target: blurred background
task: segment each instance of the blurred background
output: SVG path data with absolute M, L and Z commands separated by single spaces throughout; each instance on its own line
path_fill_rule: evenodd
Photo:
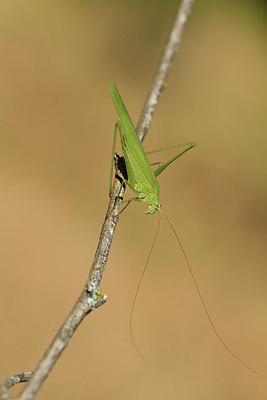
M 267 249 L 267 136 L 267 102 L 266 1 L 201 0 L 194 5 L 169 77 L 144 146 L 148 150 L 193 140 L 199 145 L 170 167 L 159 178 L 162 205 L 181 238 L 214 323 L 225 341 L 237 355 L 262 374 L 255 376 L 236 362 L 224 349 L 214 335 L 203 311 L 180 250 L 166 221 L 162 219 L 159 237 L 137 301 L 133 324 L 136 342 L 149 361 L 146 365 L 134 351 L 129 334 L 129 315 L 136 287 L 156 230 L 159 215 L 145 216 L 146 205 L 134 204 L 121 216 L 102 283 L 102 290 L 108 294 L 108 303 L 85 319 L 38 395 L 38 399 L 177 399 L 266 399 L 267 349 L 267 273 L 266 269 Z M 109 173 L 114 124 L 117 118 L 109 92 L 110 82 L 115 80 L 135 124 L 138 119 L 179 3 L 171 0 L 150 1 L 33 1 L 3 0 L 0 4 L 0 40 L 1 44 L 0 83 L 1 168 L 0 173 L 0 253 L 1 273 L 0 288 L 1 348 L 0 379 L 21 371 L 33 370 L 81 292 L 93 258 L 108 202 Z M 156 155 L 153 159 L 165 161 L 171 153 Z

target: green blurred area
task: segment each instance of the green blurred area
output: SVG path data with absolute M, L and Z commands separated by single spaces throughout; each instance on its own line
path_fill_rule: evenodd
M 174 164 L 159 177 L 162 206 L 178 231 L 215 324 L 224 339 L 234 352 L 261 373 L 261 378 L 254 377 L 227 354 L 213 334 L 199 302 L 180 251 L 167 224 L 163 220 L 158 241 L 138 299 L 134 320 L 136 341 L 150 361 L 144 365 L 130 344 L 128 322 L 135 289 L 156 229 L 157 217 L 146 217 L 144 205 L 134 204 L 121 216 L 101 289 L 109 296 L 107 304 L 86 319 L 76 333 L 71 343 L 40 392 L 38 399 L 116 398 L 133 399 L 265 399 L 267 392 L 265 379 L 266 369 L 267 300 L 266 296 L 267 184 L 267 102 L 266 1 L 204 1 L 195 2 L 181 44 L 144 145 L 148 150 L 193 140 L 199 145 Z M 0 2 L 0 45 L 1 49 L 0 76 L 0 188 L 1 194 L 0 245 L 1 279 L 0 283 L 1 353 L 0 377 L 4 377 L 34 368 L 81 291 L 93 257 L 108 202 L 109 171 L 114 124 L 117 118 L 109 93 L 110 81 L 115 81 L 135 124 L 138 119 L 162 50 L 176 13 L 177 1 L 34 1 L 22 2 L 15 0 Z

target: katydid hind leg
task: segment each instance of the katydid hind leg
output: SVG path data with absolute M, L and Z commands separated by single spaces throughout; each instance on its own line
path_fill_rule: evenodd
M 159 176 L 169 165 L 175 161 L 184 154 L 191 149 L 197 145 L 193 142 L 191 142 L 187 144 L 182 145 L 185 147 L 186 145 L 187 147 L 175 156 L 163 164 L 158 167 L 155 171 L 153 171 L 155 177 Z M 177 145 L 176 147 L 180 147 L 182 146 Z M 174 148 L 176 148 L 175 147 L 171 147 Z
M 146 156 L 148 154 L 156 153 L 169 150 L 172 149 L 180 147 L 189 147 L 191 148 L 196 146 L 196 143 L 192 141 L 188 142 L 187 142 L 180 144 L 170 146 L 157 149 L 145 152 Z

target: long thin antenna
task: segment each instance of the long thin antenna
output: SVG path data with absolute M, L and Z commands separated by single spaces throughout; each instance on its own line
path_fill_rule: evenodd
M 249 370 L 257 375 L 261 375 L 260 374 L 237 356 L 236 355 L 226 344 L 221 337 L 216 328 L 213 322 L 205 303 L 203 297 L 201 293 L 195 277 L 181 241 L 172 224 L 165 212 L 161 209 L 173 232 L 178 242 L 185 260 L 192 279 L 194 283 L 197 292 L 203 307 L 206 315 L 214 333 L 218 339 L 227 351 L 241 364 Z
M 134 338 L 133 329 L 133 316 L 135 308 L 136 302 L 137 297 L 144 277 L 147 267 L 157 239 L 159 231 L 161 219 L 161 214 L 160 212 L 159 219 L 157 229 L 148 256 L 140 277 L 137 288 L 136 289 L 133 301 L 130 313 L 129 324 L 130 335 L 132 344 L 134 348 L 141 358 L 146 362 L 148 362 L 146 358 L 140 350 L 137 345 Z

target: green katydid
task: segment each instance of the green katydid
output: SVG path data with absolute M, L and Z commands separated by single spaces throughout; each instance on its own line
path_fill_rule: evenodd
M 153 214 L 161 209 L 159 197 L 159 185 L 156 177 L 160 175 L 169 165 L 186 152 L 196 145 L 194 142 L 185 143 L 163 148 L 145 153 L 136 134 L 136 132 L 130 117 L 117 89 L 114 83 L 112 83 L 110 89 L 113 101 L 120 119 L 115 126 L 112 161 L 111 172 L 111 179 L 113 172 L 113 158 L 115 150 L 117 132 L 117 128 L 119 130 L 121 141 L 128 177 L 127 184 L 133 191 L 137 197 L 131 198 L 124 208 L 126 208 L 130 201 L 132 200 L 144 202 L 149 204 L 145 214 Z M 159 165 L 157 169 L 153 171 L 146 156 L 148 154 L 167 150 L 178 147 L 186 147 L 186 148 L 164 164 L 159 163 Z
M 115 125 L 111 166 L 110 183 L 110 194 L 111 192 L 111 185 L 113 173 L 113 162 L 115 150 L 117 131 L 119 131 L 125 164 L 127 172 L 123 174 L 125 179 L 121 184 L 121 188 L 125 182 L 132 190 L 136 196 L 129 199 L 121 212 L 129 205 L 132 200 L 143 202 L 149 204 L 145 214 L 153 214 L 157 211 L 163 212 L 159 198 L 159 186 L 157 178 L 168 166 L 196 145 L 194 142 L 189 142 L 159 149 L 154 151 L 144 152 L 136 133 L 135 129 L 127 110 L 119 93 L 114 83 L 112 83 L 110 89 L 111 95 L 117 112 L 119 117 L 119 121 Z M 174 228 L 166 214 L 164 214 L 180 246 L 191 276 L 204 309 L 206 315 L 215 334 L 224 347 L 237 361 L 256 374 L 258 373 L 238 357 L 234 353 L 225 343 L 218 332 L 214 324 L 208 311 L 182 244 Z M 150 164 L 145 154 L 149 154 L 176 148 L 184 146 L 184 149 L 165 163 L 154 163 Z M 147 260 L 136 292 L 131 313 L 131 319 L 137 293 L 156 240 L 159 229 L 160 219 L 157 231 Z M 135 344 L 132 335 L 132 341 L 139 354 L 143 357 Z M 151 165 L 159 165 L 153 172 Z

